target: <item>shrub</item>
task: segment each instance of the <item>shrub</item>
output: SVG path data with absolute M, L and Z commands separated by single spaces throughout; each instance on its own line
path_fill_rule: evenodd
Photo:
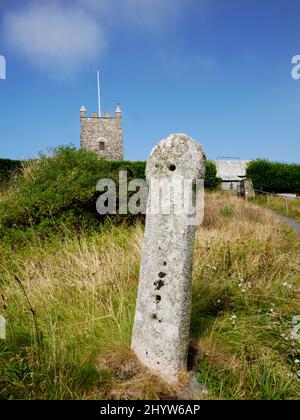
M 60 147 L 52 150 L 50 156 L 43 155 L 37 160 L 26 166 L 20 175 L 11 182 L 11 189 L 2 198 L 0 204 L 0 221 L 2 229 L 16 227 L 33 227 L 39 225 L 45 226 L 59 222 L 63 222 L 68 225 L 81 225 L 83 221 L 87 224 L 95 223 L 99 217 L 96 211 L 95 203 L 97 198 L 96 185 L 98 180 L 104 178 L 111 178 L 117 183 L 120 170 L 127 170 L 129 179 L 143 176 L 145 166 L 144 162 L 108 161 L 99 158 L 95 153 L 83 149 L 79 150 L 71 146 L 66 147 Z
M 220 188 L 221 184 L 221 179 L 217 177 L 217 169 L 216 164 L 212 161 L 207 160 L 205 164 L 205 188 L 209 190 L 216 190 Z

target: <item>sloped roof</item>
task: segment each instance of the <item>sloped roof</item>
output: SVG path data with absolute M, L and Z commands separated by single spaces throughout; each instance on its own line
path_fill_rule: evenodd
M 239 181 L 241 178 L 246 176 L 246 170 L 247 164 L 251 161 L 247 160 L 242 160 L 237 159 L 233 160 L 216 160 L 215 162 L 217 169 L 217 175 L 224 181 Z

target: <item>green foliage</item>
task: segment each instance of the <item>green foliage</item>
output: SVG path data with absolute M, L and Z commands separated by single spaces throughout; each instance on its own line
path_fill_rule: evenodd
M 264 191 L 278 193 L 296 193 L 300 194 L 300 164 L 291 164 L 276 162 L 271 162 L 266 160 L 258 159 L 250 162 L 247 168 L 246 175 L 252 182 L 255 189 L 260 189 Z
M 128 172 L 128 182 L 132 178 L 142 178 L 145 171 L 145 162 L 109 161 L 101 159 L 94 153 L 83 149 L 78 150 L 74 147 L 60 147 L 52 150 L 50 156 L 43 155 L 27 167 L 22 174 L 11 182 L 11 188 L 2 198 L 0 205 L 0 226 L 2 235 L 6 229 L 13 229 L 34 228 L 44 230 L 61 222 L 68 226 L 88 226 L 97 223 L 96 200 L 97 196 L 96 185 L 99 179 L 109 178 L 118 183 L 120 169 Z
M 0 182 L 6 181 L 10 179 L 11 175 L 21 167 L 21 161 L 17 160 L 3 159 L 0 158 Z
M 217 177 L 217 169 L 215 163 L 212 161 L 208 160 L 205 164 L 205 188 L 209 190 L 216 190 L 220 188 L 221 184 L 221 179 Z

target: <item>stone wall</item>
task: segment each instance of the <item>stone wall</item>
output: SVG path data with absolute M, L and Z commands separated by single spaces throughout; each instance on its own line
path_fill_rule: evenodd
M 80 144 L 82 148 L 94 151 L 101 157 L 111 160 L 124 160 L 124 154 L 123 143 L 122 122 L 121 113 L 116 113 L 115 117 L 104 116 L 99 118 L 98 116 L 90 117 L 86 117 L 86 110 L 80 112 Z M 104 142 L 104 150 L 100 150 L 100 142 Z

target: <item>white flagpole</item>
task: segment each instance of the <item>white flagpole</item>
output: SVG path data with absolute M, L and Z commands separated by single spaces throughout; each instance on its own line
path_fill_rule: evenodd
M 101 117 L 101 104 L 100 87 L 100 78 L 99 71 L 97 71 L 97 79 L 98 95 L 98 116 Z

